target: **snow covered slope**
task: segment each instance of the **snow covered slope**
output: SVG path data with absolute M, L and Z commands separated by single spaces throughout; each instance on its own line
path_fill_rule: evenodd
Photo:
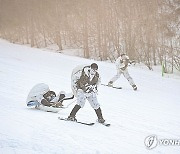
M 67 122 L 58 120 L 58 116 L 67 117 L 75 104 L 75 102 L 70 105 L 67 109 L 63 109 L 58 113 L 49 113 L 34 109 L 27 108 L 25 101 L 30 90 L 36 83 L 45 83 L 49 85 L 50 89 L 57 93 L 62 90 L 67 92 L 71 92 L 70 79 L 72 69 L 79 64 L 89 64 L 94 61 L 66 55 L 44 51 L 37 49 L 19 45 L 11 44 L 0 39 L 0 125 L 0 153 L 3 154 L 91 154 L 142 154 L 150 153 L 157 154 L 180 154 L 180 146 L 159 146 L 149 151 L 144 144 L 144 139 L 149 135 L 153 134 L 162 139 L 180 139 L 180 80 L 171 78 L 162 78 L 160 73 L 150 71 L 134 67 L 129 68 L 130 73 L 138 87 L 138 91 L 133 91 L 127 81 L 123 77 L 115 83 L 124 89 L 119 90 L 102 86 L 99 89 L 98 99 L 101 105 L 103 114 L 107 122 L 111 123 L 111 127 L 106 127 L 97 123 L 93 126 L 86 126 L 71 122 Z M 114 64 L 102 62 L 98 62 L 99 68 L 103 83 L 107 83 L 116 72 Z M 94 111 L 87 101 L 85 107 L 77 113 L 77 119 L 81 121 L 90 122 L 96 121 L 96 116 Z M 71 103 L 72 100 L 63 103 Z

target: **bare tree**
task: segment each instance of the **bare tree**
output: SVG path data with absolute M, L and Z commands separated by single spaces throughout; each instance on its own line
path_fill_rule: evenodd
M 166 63 L 166 69 L 168 72 L 169 65 L 173 73 L 174 68 L 179 69 L 179 48 L 180 43 L 179 39 L 180 31 L 180 20 L 179 16 L 180 10 L 180 4 L 178 0 L 153 0 L 149 1 L 141 0 L 125 0 L 127 1 L 119 0 L 55 0 L 30 0 L 26 1 L 22 0 L 0 0 L 0 37 L 10 40 L 11 42 L 26 43 L 36 47 L 45 47 L 52 44 L 56 44 L 59 50 L 66 48 L 76 48 L 83 49 L 83 56 L 87 58 L 92 58 L 100 60 L 109 60 L 113 61 L 122 53 L 127 53 L 131 59 L 135 59 L 139 62 L 143 62 L 149 69 L 152 69 L 154 65 Z

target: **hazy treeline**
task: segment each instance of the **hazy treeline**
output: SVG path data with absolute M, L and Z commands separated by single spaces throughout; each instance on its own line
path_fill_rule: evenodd
M 87 58 L 92 58 L 100 60 L 106 60 L 108 59 L 112 61 L 118 57 L 121 53 L 127 53 L 131 59 L 145 63 L 150 70 L 153 65 L 165 63 L 166 68 L 173 72 L 174 67 L 180 71 L 180 0 L 0 0 L 0 37 L 17 43 L 26 44 L 41 48 L 52 44 L 56 44 L 60 50 L 64 49 L 68 47 L 73 48 L 79 48 L 83 49 L 83 56 Z

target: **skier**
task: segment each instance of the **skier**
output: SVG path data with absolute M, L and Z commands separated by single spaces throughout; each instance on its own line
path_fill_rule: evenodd
M 100 77 L 98 71 L 98 65 L 95 63 L 93 63 L 89 66 L 79 66 L 73 69 L 72 75 L 71 78 L 72 83 L 71 81 L 72 90 L 74 94 L 77 98 L 77 104 L 75 105 L 67 119 L 68 120 L 73 121 L 77 121 L 76 117 L 75 116 L 79 109 L 84 107 L 86 99 L 88 100 L 91 106 L 95 111 L 97 115 L 99 124 L 100 123 L 104 123 L 105 121 L 102 115 L 100 105 L 98 102 L 96 94 L 97 94 L 97 88 L 100 83 Z
M 114 82 L 119 78 L 120 78 L 121 74 L 123 74 L 126 79 L 127 79 L 129 83 L 133 88 L 135 90 L 137 90 L 137 87 L 134 82 L 132 78 L 129 74 L 128 71 L 128 67 L 127 69 L 129 61 L 129 57 L 124 53 L 123 54 L 122 53 L 118 59 L 117 59 L 115 63 L 116 63 L 117 74 L 108 82 L 108 86 L 112 87 Z
M 56 93 L 55 92 L 50 90 L 48 85 L 44 84 L 45 83 L 42 83 L 35 85 L 31 90 L 28 95 L 27 100 L 26 99 L 27 106 L 31 107 L 32 106 L 39 107 L 40 105 L 42 106 L 46 106 L 50 107 L 50 106 L 58 108 L 63 106 L 63 101 L 69 99 L 73 99 L 74 97 L 75 96 L 71 94 L 69 95 L 67 94 L 63 91 L 61 91 L 56 97 Z
M 41 101 L 40 101 L 42 105 L 47 106 L 51 107 L 49 106 L 56 107 L 61 107 L 64 105 L 62 104 L 64 97 L 65 99 L 65 92 L 63 91 L 62 90 L 58 96 L 55 95 L 57 94 L 53 91 L 48 91 L 48 92 L 44 94 Z

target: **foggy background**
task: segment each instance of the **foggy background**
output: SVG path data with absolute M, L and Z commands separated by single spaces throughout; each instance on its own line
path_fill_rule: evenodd
M 99 60 L 108 60 L 113 61 L 122 53 L 127 53 L 130 59 L 143 63 L 150 69 L 155 65 L 164 64 L 165 71 L 171 73 L 176 69 L 180 71 L 180 0 L 0 0 L 0 37 L 14 43 L 25 44 L 30 44 L 31 47 L 44 48 L 52 45 L 56 46 L 57 53 L 65 49 L 80 49 L 79 56 Z

